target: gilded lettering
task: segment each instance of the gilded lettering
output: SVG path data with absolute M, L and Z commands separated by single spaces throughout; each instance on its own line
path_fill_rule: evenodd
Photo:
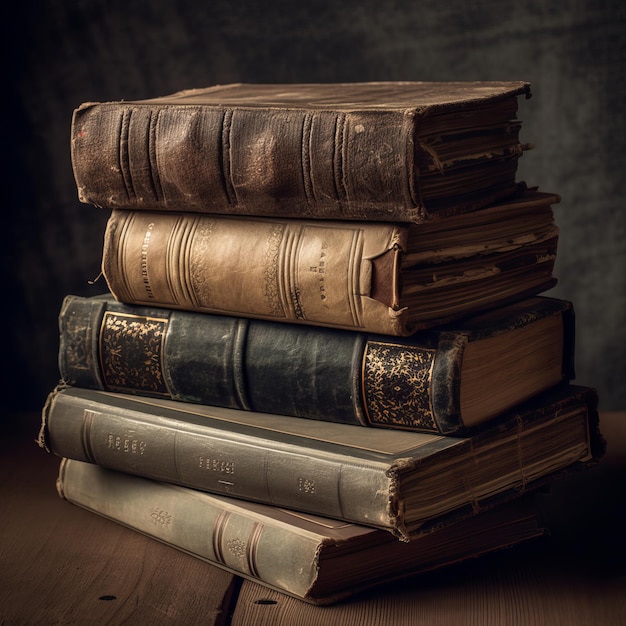
M 209 471 L 221 474 L 232 475 L 235 473 L 235 463 L 232 461 L 227 461 L 208 457 L 200 456 L 198 459 L 198 468 Z
M 327 263 L 326 258 L 327 254 L 326 251 L 329 247 L 327 242 L 322 242 L 321 247 L 320 257 L 318 266 L 315 266 L 315 270 L 319 275 L 318 281 L 318 285 L 320 300 L 324 301 L 327 299 L 326 288 L 326 280 L 325 275 L 327 267 Z
M 143 455 L 147 448 L 147 442 L 131 437 L 125 437 L 111 433 L 107 434 L 107 447 L 117 452 L 134 455 Z
M 298 490 L 301 492 L 313 495 L 316 491 L 315 486 L 315 481 L 302 477 L 298 477 Z
M 150 223 L 147 228 L 141 248 L 141 273 L 142 279 L 148 298 L 154 299 L 154 295 L 150 284 L 148 270 L 148 250 L 151 238 L 152 232 L 151 232 L 154 227 L 154 223 Z

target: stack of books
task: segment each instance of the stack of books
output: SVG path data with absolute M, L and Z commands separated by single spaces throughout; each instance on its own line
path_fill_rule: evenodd
M 111 211 L 102 246 L 107 293 L 91 297 L 66 296 L 60 314 L 60 383 L 51 393 L 43 411 L 40 445 L 61 458 L 58 492 L 69 501 L 245 577 L 313 603 L 328 604 L 372 586 L 516 544 L 544 533 L 532 495 L 560 475 L 595 464 L 603 453 L 595 389 L 574 385 L 574 305 L 543 294 L 553 285 L 558 233 L 552 209 L 559 197 L 516 181 L 517 163 L 524 152 L 517 115 L 518 99 L 531 93 L 524 82 L 417 83 L 416 82 L 288 85 L 236 84 L 188 91 L 150 100 L 84 104 L 75 111 L 72 126 L 72 160 L 80 200 Z

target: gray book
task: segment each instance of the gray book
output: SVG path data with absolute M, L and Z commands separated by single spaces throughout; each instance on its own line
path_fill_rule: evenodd
M 603 453 L 598 429 L 597 396 L 592 388 L 563 386 L 539 396 L 470 437 L 453 437 L 380 429 L 191 404 L 70 387 L 53 390 L 43 411 L 40 445 L 55 454 L 161 481 L 385 529 L 407 541 L 419 536 L 424 525 L 444 516 L 464 517 L 492 505 L 495 501 L 525 492 L 555 472 L 592 463 Z
M 59 367 L 62 381 L 72 386 L 320 420 L 461 436 L 479 427 L 536 394 L 574 376 L 574 310 L 571 302 L 539 296 L 404 339 L 358 332 L 153 307 L 125 305 L 108 294 L 89 298 L 66 296 L 59 315 Z

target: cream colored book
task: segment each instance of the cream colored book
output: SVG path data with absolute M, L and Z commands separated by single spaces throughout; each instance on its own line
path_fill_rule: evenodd
M 200 492 L 195 490 L 142 478 L 74 460 L 62 459 L 57 483 L 59 495 L 70 502 L 238 575 L 312 603 L 329 604 L 375 586 L 448 565 L 498 549 L 502 549 L 541 535 L 544 530 L 537 515 L 532 494 L 469 519 L 445 525 L 428 533 L 411 543 L 400 542 L 386 532 L 331 519 Z

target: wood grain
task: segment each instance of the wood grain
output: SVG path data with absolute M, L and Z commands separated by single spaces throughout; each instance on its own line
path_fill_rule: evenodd
M 398 587 L 384 589 L 331 607 L 314 607 L 246 581 L 242 587 L 232 621 L 232 626 L 285 626 L 295 624 L 311 626 L 385 624 L 397 626 L 436 625 L 459 625 L 491 626 L 512 625 L 588 626 L 593 624 L 618 625 L 626 614 L 626 579 L 613 574 L 588 571 L 572 562 L 570 570 L 563 559 L 557 559 L 548 542 L 538 541 L 533 546 L 508 551 L 428 576 L 415 577 Z M 555 563 L 546 562 L 555 557 Z
M 9 442 L 5 440 L 0 465 L 0 486 L 4 513 L 0 518 L 0 624 L 155 624 L 168 623 L 193 624 L 227 624 L 229 602 L 236 585 L 234 576 L 110 521 L 103 519 L 61 500 L 56 491 L 55 482 L 59 460 L 39 449 L 33 440 L 21 440 L 6 451 Z

